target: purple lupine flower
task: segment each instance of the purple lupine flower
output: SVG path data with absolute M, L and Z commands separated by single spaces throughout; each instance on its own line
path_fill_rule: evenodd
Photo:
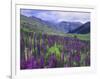
M 45 57 L 41 56 L 37 59 L 37 68 L 44 68 L 45 62 L 44 63 L 44 58 Z
M 61 55 L 61 59 L 64 63 L 64 52 L 62 52 Z
M 32 67 L 33 69 L 38 68 L 38 64 L 36 60 L 33 61 L 33 66 Z
M 79 62 L 80 60 L 80 55 L 79 54 L 74 57 L 75 61 Z
M 33 35 L 34 39 L 34 51 L 36 47 L 36 33 L 34 31 L 34 37 Z
M 20 69 L 26 69 L 27 68 L 27 64 L 25 60 L 26 59 L 21 58 L 20 65 Z
M 33 65 L 34 59 L 34 57 L 32 55 L 29 59 L 28 57 L 27 63 L 27 67 L 28 69 L 32 69 L 34 64 Z
M 51 68 L 56 67 L 57 63 L 57 60 L 55 54 L 53 54 L 49 57 L 48 66 L 49 67 Z
M 37 44 L 37 52 L 39 56 L 40 54 L 40 50 L 41 52 L 40 48 L 40 44 Z

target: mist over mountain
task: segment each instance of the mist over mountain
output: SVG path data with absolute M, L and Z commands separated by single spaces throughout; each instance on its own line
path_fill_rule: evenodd
M 83 24 L 79 22 L 73 22 L 63 21 L 57 24 L 58 30 L 60 30 L 64 32 L 64 33 L 68 33 L 68 32 L 77 28 L 81 26 Z

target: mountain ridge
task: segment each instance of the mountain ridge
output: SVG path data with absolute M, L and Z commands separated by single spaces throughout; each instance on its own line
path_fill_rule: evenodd
M 46 21 L 43 20 L 34 16 L 26 17 L 28 16 L 20 15 L 20 18 L 21 26 L 24 26 L 24 28 L 26 24 L 26 27 L 37 31 L 46 32 L 62 33 L 72 33 L 70 32 L 75 33 L 73 31 L 78 28 L 82 26 L 83 25 L 85 25 L 80 22 L 72 22 L 68 21 L 70 22 L 66 21 L 62 21 L 58 23 L 57 23 Z

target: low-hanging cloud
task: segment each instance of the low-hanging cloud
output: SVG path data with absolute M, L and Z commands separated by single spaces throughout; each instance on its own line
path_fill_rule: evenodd
M 21 11 L 21 15 L 22 14 L 29 17 L 30 16 L 34 16 L 39 18 L 43 20 L 56 22 L 65 21 L 78 22 L 80 22 L 84 23 L 88 21 L 90 21 L 90 13 L 88 12 L 79 12 L 75 11 L 77 12 L 65 11 L 67 12 L 63 11 L 52 11 L 42 10 L 38 10 L 26 9 L 22 9 Z

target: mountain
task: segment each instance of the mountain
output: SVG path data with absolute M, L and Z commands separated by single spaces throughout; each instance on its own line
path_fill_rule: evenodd
M 20 22 L 21 28 L 27 30 L 27 29 L 30 30 L 34 30 L 36 32 L 43 32 L 48 33 L 46 32 L 51 33 L 61 34 L 62 33 L 63 34 L 71 32 L 69 31 L 74 32 L 71 30 L 76 30 L 76 28 L 78 28 L 82 25 L 84 25 L 82 23 L 78 22 L 72 22 L 62 21 L 57 23 L 46 21 L 43 20 L 34 16 L 29 17 L 22 15 L 20 15 Z
M 77 28 L 83 24 L 79 22 L 71 22 L 63 21 L 61 22 L 58 24 L 57 24 L 56 28 L 59 30 L 63 31 L 64 33 L 68 33 L 68 32 Z
M 33 31 L 40 32 L 46 32 L 44 33 L 50 32 L 51 34 L 51 32 L 55 33 L 55 30 L 51 28 L 49 28 L 51 27 L 42 20 L 38 18 L 34 17 L 29 17 L 22 15 L 20 15 L 20 24 L 22 29 L 35 30 Z M 57 30 L 56 32 L 58 32 Z
M 88 22 L 84 24 L 74 30 L 73 30 L 68 33 L 74 33 L 81 34 L 85 34 L 90 33 L 90 22 Z

